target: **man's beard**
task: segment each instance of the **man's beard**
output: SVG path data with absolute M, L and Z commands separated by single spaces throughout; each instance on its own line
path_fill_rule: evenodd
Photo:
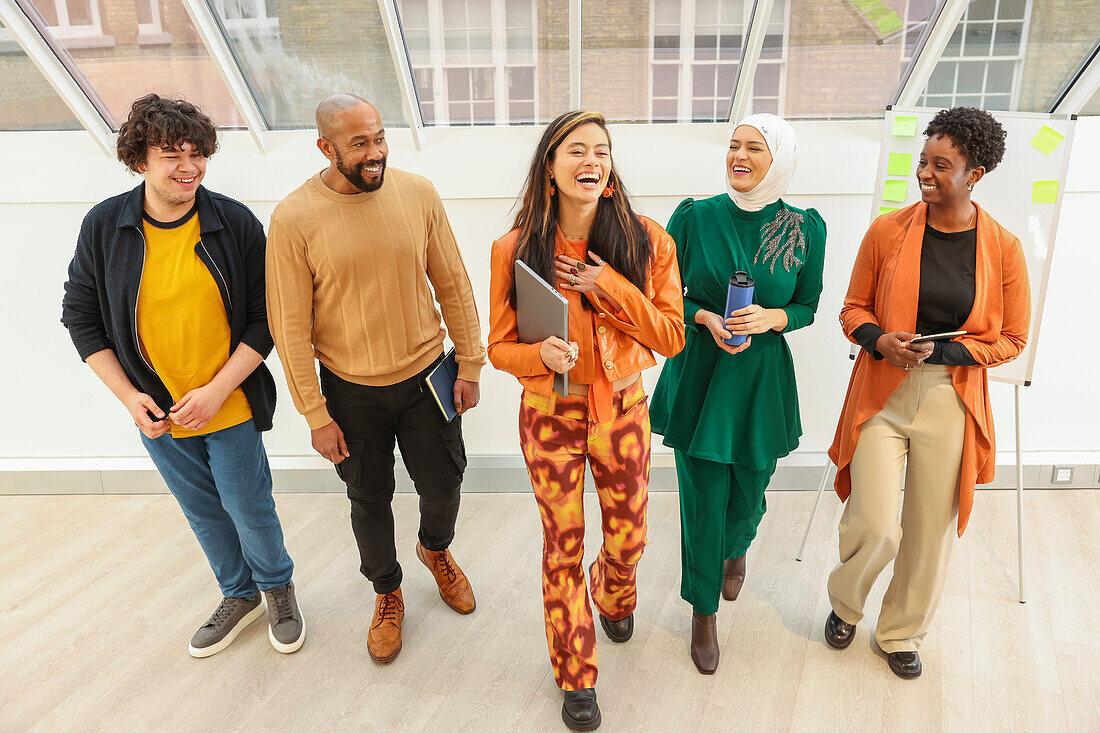
M 383 184 L 385 170 L 387 162 L 385 156 L 381 160 L 381 164 L 382 168 L 380 172 L 376 183 L 368 183 L 365 179 L 360 171 L 369 164 L 364 163 L 354 168 L 347 166 L 337 150 L 337 157 L 336 166 L 338 170 L 347 180 L 350 183 L 364 192 L 372 192 L 378 190 Z

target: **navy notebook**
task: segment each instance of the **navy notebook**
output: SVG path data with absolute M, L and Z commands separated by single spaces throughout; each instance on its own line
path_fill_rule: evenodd
M 428 389 L 432 395 L 448 423 L 456 417 L 457 413 L 454 404 L 454 387 L 459 372 L 453 347 L 445 356 L 442 361 L 429 372 L 425 381 Z

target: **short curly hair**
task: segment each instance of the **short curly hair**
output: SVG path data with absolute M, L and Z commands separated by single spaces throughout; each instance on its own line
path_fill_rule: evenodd
M 968 169 L 983 167 L 990 172 L 1002 161 L 1005 151 L 1005 141 L 1007 134 L 1001 125 L 990 113 L 977 108 L 960 106 L 939 111 L 931 121 L 923 133 L 928 137 L 938 137 L 947 136 L 954 147 L 960 151 L 967 160 Z
M 218 148 L 216 127 L 212 120 L 195 105 L 182 99 L 168 99 L 153 92 L 134 101 L 127 119 L 120 128 L 117 143 L 117 156 L 132 172 L 138 172 L 138 166 L 144 163 L 149 149 L 171 149 L 187 143 L 193 144 L 199 153 L 207 157 L 213 155 Z

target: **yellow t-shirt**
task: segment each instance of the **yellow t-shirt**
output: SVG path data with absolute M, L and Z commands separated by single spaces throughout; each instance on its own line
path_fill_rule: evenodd
M 196 247 L 200 240 L 199 217 L 194 209 L 181 220 L 167 224 L 145 219 L 143 225 L 146 247 L 137 308 L 137 330 L 143 353 L 176 402 L 191 390 L 207 385 L 230 358 L 231 333 L 225 308 L 215 277 L 197 255 Z M 252 418 L 251 407 L 239 386 L 231 393 L 218 412 L 203 429 L 192 431 L 173 423 L 170 430 L 173 438 L 203 435 L 241 424 Z

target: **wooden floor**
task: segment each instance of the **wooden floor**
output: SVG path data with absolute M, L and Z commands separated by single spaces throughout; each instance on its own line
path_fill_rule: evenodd
M 539 581 L 540 539 L 535 502 L 525 494 L 466 494 L 452 551 L 472 580 L 479 607 L 472 616 L 458 616 L 443 605 L 427 572 L 415 560 L 416 496 L 402 493 L 395 501 L 406 605 L 404 651 L 390 666 L 374 665 L 364 648 L 374 595 L 359 574 L 345 497 L 331 493 L 277 496 L 308 631 L 303 649 L 286 657 L 270 648 L 263 623 L 255 623 L 225 652 L 201 661 L 187 656 L 187 640 L 219 601 L 216 585 L 193 537 L 171 496 L 0 496 L 0 731 L 87 731 L 385 730 L 406 731 L 561 731 L 560 700 L 547 660 Z M 872 625 L 888 578 L 879 579 L 853 646 L 839 653 L 824 645 L 821 630 L 829 609 L 824 582 L 835 560 L 839 501 L 827 494 L 801 564 L 793 559 L 814 495 L 810 492 L 769 492 L 767 514 L 748 559 L 749 576 L 741 598 L 718 613 L 723 658 L 716 676 L 698 675 L 686 653 L 691 609 L 679 599 L 679 532 L 675 492 L 651 495 L 649 546 L 642 562 L 635 636 L 627 645 L 613 645 L 600 633 L 599 699 L 606 731 L 1063 731 L 1100 731 L 1100 550 L 1095 539 L 1100 520 L 1100 490 L 1027 492 L 1029 602 L 1016 601 L 1015 493 L 980 491 L 967 535 L 957 543 L 939 613 L 922 650 L 925 674 L 915 682 L 898 680 L 872 645 Z M 598 545 L 598 521 L 590 521 L 589 556 Z

